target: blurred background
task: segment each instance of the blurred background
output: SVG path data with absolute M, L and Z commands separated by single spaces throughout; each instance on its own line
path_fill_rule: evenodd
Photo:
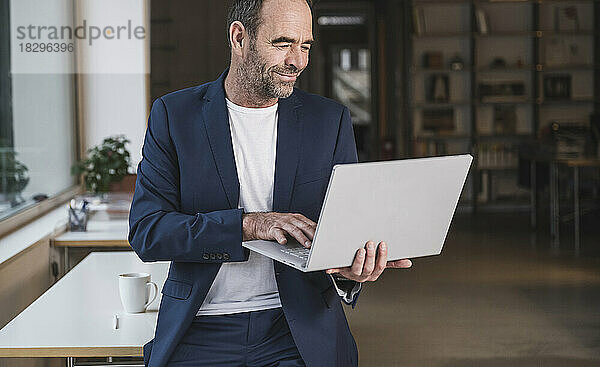
M 395 0 L 349 1 L 323 0 L 314 2 L 314 37 L 309 66 L 298 80 L 298 88 L 340 101 L 351 111 L 360 162 L 467 153 L 475 157 L 441 256 L 415 260 L 411 270 L 387 271 L 377 283 L 366 285 L 355 310 L 345 310 L 359 346 L 361 366 L 596 366 L 600 364 L 600 109 L 600 28 L 600 2 L 593 0 Z M 99 192 L 118 209 L 130 200 L 151 101 L 169 92 L 212 81 L 229 65 L 229 52 L 226 39 L 226 17 L 229 1 L 189 0 L 105 1 L 100 5 L 91 1 L 43 2 L 0 0 L 0 234 L 8 235 L 74 196 Z M 100 48 L 81 48 L 65 61 L 69 73 L 15 72 L 16 26 L 33 18 L 45 23 L 78 24 L 82 20 L 106 24 L 130 21 L 145 28 L 147 36 L 137 49 L 117 54 Z M 0 251 L 0 318 L 1 328 L 89 253 L 93 247 L 72 251 L 68 261 L 49 235 L 34 258 L 20 250 Z M 85 177 L 85 162 L 77 172 L 71 167 L 94 157 L 89 150 L 95 148 L 100 163 L 111 152 L 123 153 L 124 146 L 128 153 L 119 163 L 120 174 L 94 186 Z M 93 72 L 95 65 L 114 62 L 140 65 L 128 70 Z M 31 268 L 27 277 L 4 264 L 17 258 Z M 0 366 L 11 363 L 46 364 L 56 360 L 0 359 Z M 19 286 L 2 284 L 8 279 L 19 279 Z M 52 234 L 59 233 L 64 223 L 54 226 Z M 121 140 L 105 141 L 119 135 Z

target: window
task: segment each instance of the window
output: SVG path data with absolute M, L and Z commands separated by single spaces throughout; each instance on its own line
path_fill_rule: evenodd
M 46 74 L 14 72 L 14 65 L 10 65 L 18 49 L 14 35 L 18 26 L 26 26 L 36 21 L 41 24 L 64 23 L 65 19 L 73 19 L 72 1 L 64 1 L 63 6 L 56 6 L 56 1 L 14 0 L 0 0 L 0 197 L 0 221 L 24 209 L 35 205 L 41 194 L 51 198 L 77 184 L 77 179 L 69 173 L 77 155 L 76 128 L 75 75 L 66 73 Z

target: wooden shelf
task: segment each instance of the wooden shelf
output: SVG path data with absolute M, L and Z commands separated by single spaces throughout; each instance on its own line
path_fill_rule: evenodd
M 412 37 L 415 38 L 467 38 L 471 37 L 471 33 L 469 32 L 453 32 L 455 33 L 449 32 L 424 32 L 426 33 L 418 34 L 413 34 Z
M 485 141 L 496 140 L 505 140 L 503 141 L 512 140 L 524 140 L 536 138 L 531 134 L 495 134 L 491 135 L 485 134 L 478 134 L 474 136 L 476 139 Z
M 489 101 L 483 102 L 485 101 L 479 101 L 475 103 L 475 105 L 481 107 L 479 106 L 499 105 L 503 105 L 524 104 L 533 104 L 534 102 L 533 100 L 529 99 L 525 100 L 523 100 L 517 101 L 518 100 L 512 101 L 501 101 L 495 102 Z
M 445 135 L 440 134 L 438 135 L 422 135 L 414 136 L 413 139 L 417 141 L 433 141 L 454 140 L 466 140 L 472 138 L 468 135 L 464 135 L 460 134 L 452 135 L 451 134 Z
M 480 170 L 493 171 L 513 171 L 518 169 L 518 166 L 487 166 L 483 167 L 480 166 L 476 167 Z
M 413 73 L 463 73 L 472 71 L 472 69 L 469 65 L 460 70 L 456 70 L 449 68 L 451 67 L 437 68 L 439 69 L 433 68 L 426 68 L 418 66 L 412 66 L 409 70 Z
M 554 104 L 563 104 L 561 105 L 570 104 L 584 104 L 591 103 L 600 102 L 600 99 L 591 97 L 589 98 L 584 98 L 564 99 L 550 100 L 540 99 L 537 103 L 541 105 L 546 106 Z
M 425 18 L 423 24 L 435 32 L 404 36 L 406 55 L 415 53 L 404 71 L 410 80 L 409 89 L 406 100 L 409 112 L 407 146 L 414 148 L 414 154 L 452 154 L 466 147 L 476 156 L 480 145 L 496 146 L 500 149 L 514 152 L 513 148 L 523 142 L 535 142 L 545 117 L 553 106 L 566 112 L 591 109 L 600 99 L 593 97 L 544 101 L 544 76 L 552 72 L 572 73 L 573 92 L 592 93 L 590 88 L 597 89 L 598 77 L 594 72 L 600 68 L 596 55 L 600 54 L 596 37 L 599 0 L 476 0 L 468 1 L 416 0 L 403 3 L 407 18 L 416 15 Z M 454 126 L 460 127 L 460 134 L 448 135 L 436 133 L 432 130 L 414 131 L 420 117 L 427 118 L 423 108 L 449 108 L 455 107 Z M 544 66 L 544 47 L 551 37 L 559 37 L 560 41 L 575 42 L 586 51 L 572 64 Z M 502 80 L 519 80 L 525 84 L 526 95 L 507 100 L 480 99 L 479 83 L 487 79 Z M 580 30 L 558 31 L 551 29 L 554 22 L 554 13 L 547 6 L 577 4 Z M 447 73 L 449 85 L 433 84 L 438 88 L 446 88 L 448 95 L 459 100 L 446 103 L 424 103 L 425 96 L 431 96 L 431 86 L 424 77 L 434 73 Z M 478 166 L 475 161 L 471 175 L 478 175 L 485 170 L 490 180 L 496 175 L 515 175 L 517 168 L 514 158 L 504 162 L 510 166 Z M 439 51 L 444 57 L 442 69 L 432 69 L 420 67 L 420 52 Z M 525 131 L 531 133 L 495 134 L 494 124 L 503 120 L 516 118 Z M 471 177 L 467 196 L 473 207 L 494 208 L 490 203 L 481 204 L 479 200 L 480 181 Z M 491 196 L 494 205 L 518 208 L 522 201 L 522 195 L 515 195 L 507 201 L 502 197 Z M 483 10 L 487 18 L 487 34 L 478 33 L 477 10 Z M 449 60 L 457 52 L 466 63 L 462 70 L 451 70 Z M 508 64 L 504 67 L 490 67 L 492 59 L 503 57 Z M 492 114 L 493 106 L 512 106 L 516 108 L 508 108 L 505 115 L 501 108 Z M 593 51 L 594 62 L 588 59 L 588 50 Z M 488 134 L 479 131 L 478 127 L 486 126 Z M 411 10 L 411 6 L 423 10 L 416 14 Z M 515 64 L 520 60 L 527 63 L 523 65 Z M 444 19 L 450 12 L 453 18 Z M 436 123 L 435 117 L 427 123 Z M 449 123 L 440 119 L 440 125 Z M 483 64 L 477 60 L 487 60 Z M 493 7 L 498 4 L 506 7 Z
M 487 38 L 493 38 L 514 37 L 535 37 L 537 32 L 533 31 L 500 31 L 496 32 L 492 31 L 492 32 L 485 34 L 478 33 L 474 33 L 474 37 L 482 39 Z
M 530 72 L 536 70 L 535 66 L 527 64 L 527 65 L 520 66 L 514 65 L 509 65 L 505 67 L 491 68 L 493 67 L 485 66 L 477 67 L 475 71 L 479 73 L 500 72 L 520 72 L 518 71 L 526 72 Z
M 542 64 L 538 64 L 536 67 L 536 71 L 541 72 L 569 71 L 593 71 L 599 68 L 599 67 L 592 64 L 571 64 L 567 65 L 567 64 L 559 66 L 546 66 Z
M 472 103 L 468 101 L 457 101 L 455 102 L 440 103 L 432 102 L 416 102 L 412 105 L 416 108 L 444 108 L 456 106 L 462 106 L 469 105 Z
M 569 31 L 561 31 L 539 30 L 534 33 L 536 33 L 536 37 L 541 38 L 545 37 L 564 36 L 593 36 L 594 34 L 593 30 L 589 30 Z

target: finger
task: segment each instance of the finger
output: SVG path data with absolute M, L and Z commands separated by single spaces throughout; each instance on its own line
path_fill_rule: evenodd
M 378 248 L 378 254 L 376 263 L 375 268 L 372 275 L 371 276 L 371 280 L 375 280 L 382 274 L 385 269 L 387 265 L 387 247 L 386 243 L 382 241 L 379 245 Z
M 366 256 L 363 267 L 362 272 L 362 276 L 363 276 L 367 277 L 371 275 L 374 269 L 375 265 L 376 251 L 375 247 L 375 243 L 372 241 L 368 241 L 366 245 Z
M 282 230 L 278 228 L 273 228 L 271 232 L 273 237 L 279 244 L 283 245 L 287 243 L 287 240 L 285 236 L 285 232 Z
M 314 237 L 315 231 L 315 229 L 311 227 L 311 225 L 299 219 L 293 219 L 292 224 L 301 229 L 305 234 L 311 241 Z
M 333 268 L 335 269 L 330 269 L 326 270 L 326 273 L 329 274 L 339 273 L 340 271 L 340 269 Z
M 299 213 L 294 214 L 294 215 L 297 219 L 301 220 L 306 223 L 312 227 L 316 229 L 317 223 L 308 218 L 303 215 Z
M 412 261 L 408 259 L 404 259 L 400 260 L 392 261 L 388 262 L 386 267 L 395 268 L 410 268 L 412 265 Z
M 353 277 L 360 277 L 361 275 L 365 260 L 365 256 L 366 252 L 364 248 L 361 248 L 358 250 L 352 265 L 349 270 L 350 275 L 351 274 L 355 276 Z
M 282 229 L 284 230 L 293 237 L 302 245 L 305 247 L 310 247 L 310 240 L 304 235 L 303 231 L 291 223 L 288 222 L 283 224 Z

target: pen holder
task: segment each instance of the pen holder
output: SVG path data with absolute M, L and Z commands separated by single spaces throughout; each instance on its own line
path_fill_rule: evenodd
M 69 208 L 69 225 L 70 231 L 83 232 L 87 230 L 87 225 L 89 213 L 89 209 L 86 207 L 79 209 L 73 208 Z

